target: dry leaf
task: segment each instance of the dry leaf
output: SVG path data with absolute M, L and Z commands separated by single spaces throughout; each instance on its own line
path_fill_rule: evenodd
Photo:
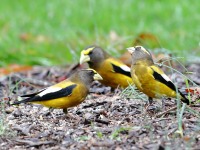
M 191 87 L 187 89 L 184 90 L 188 93 L 190 93 L 194 95 L 200 95 L 200 87 Z
M 153 47 L 160 47 L 159 44 L 158 40 L 156 36 L 150 33 L 142 33 L 138 35 L 133 42 L 133 46 L 140 45 L 144 45 L 142 46 L 148 45 L 146 46 L 151 45 Z
M 14 72 L 18 72 L 27 71 L 32 69 L 32 66 L 25 66 L 14 64 L 12 64 L 8 66 L 3 68 L 0 68 L 0 76 L 9 74 Z

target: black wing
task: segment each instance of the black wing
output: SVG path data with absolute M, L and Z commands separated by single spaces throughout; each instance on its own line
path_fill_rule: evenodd
M 112 64 L 114 71 L 121 74 L 125 75 L 129 77 L 131 77 L 131 73 L 128 71 L 126 71 L 117 66 L 113 64 Z
M 176 88 L 174 84 L 170 81 L 167 81 L 162 77 L 163 76 L 158 73 L 152 68 L 151 68 L 153 71 L 153 75 L 156 80 L 164 84 L 170 88 L 174 91 L 176 91 Z
M 34 93 L 23 95 L 19 96 L 22 97 L 31 97 L 35 96 L 40 93 L 44 91 L 45 90 L 46 90 L 46 88 L 39 91 Z
M 22 103 L 30 102 L 41 101 L 50 100 L 63 97 L 71 95 L 73 90 L 73 89 L 78 85 L 74 84 L 72 85 L 71 85 L 58 91 L 46 94 L 40 97 L 39 95 L 35 95 L 35 96 L 25 99 L 21 101 L 18 101 L 12 104 L 12 105 L 16 105 Z
M 176 88 L 174 84 L 170 81 L 167 81 L 162 77 L 163 76 L 158 73 L 152 68 L 151 68 L 153 71 L 153 75 L 156 80 L 164 84 L 170 88 L 174 91 L 176 91 Z M 182 101 L 185 103 L 189 104 L 189 100 L 184 96 L 186 95 L 183 95 L 177 88 L 177 90 L 180 94 L 182 98 Z

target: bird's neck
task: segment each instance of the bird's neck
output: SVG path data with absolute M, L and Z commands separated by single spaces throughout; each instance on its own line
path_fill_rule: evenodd
M 91 68 L 97 71 L 101 66 L 101 65 L 103 61 L 99 60 L 101 61 L 95 62 L 90 62 L 88 63 L 90 68 Z
M 135 65 L 142 65 L 149 66 L 154 64 L 153 60 L 149 59 L 139 59 L 141 60 L 137 60 L 134 64 Z
M 88 62 L 90 68 L 92 68 L 96 70 L 98 70 L 101 66 L 104 61 L 110 57 L 111 56 L 104 51 L 103 50 L 100 54 L 92 59 L 91 62 Z
M 83 86 L 87 87 L 88 91 L 90 87 L 90 86 L 93 81 L 93 79 L 92 78 L 88 78 L 76 76 L 71 76 L 69 79 L 73 82 L 77 83 Z

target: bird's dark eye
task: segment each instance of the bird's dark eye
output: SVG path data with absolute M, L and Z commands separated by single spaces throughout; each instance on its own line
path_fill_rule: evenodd
M 141 48 L 142 47 L 136 47 L 136 51 L 139 51 Z
M 93 76 L 95 74 L 92 70 L 91 73 Z
M 93 75 L 95 73 L 92 71 L 87 72 L 91 75 Z
M 94 51 L 90 51 L 88 55 L 91 55 L 93 52 Z

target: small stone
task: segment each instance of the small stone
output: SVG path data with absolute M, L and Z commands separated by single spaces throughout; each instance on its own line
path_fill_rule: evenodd
M 14 110 L 14 108 L 13 107 L 9 107 L 5 109 L 5 112 L 8 114 L 12 113 Z
M 86 113 L 84 116 L 85 119 L 91 119 L 92 115 L 91 113 Z

